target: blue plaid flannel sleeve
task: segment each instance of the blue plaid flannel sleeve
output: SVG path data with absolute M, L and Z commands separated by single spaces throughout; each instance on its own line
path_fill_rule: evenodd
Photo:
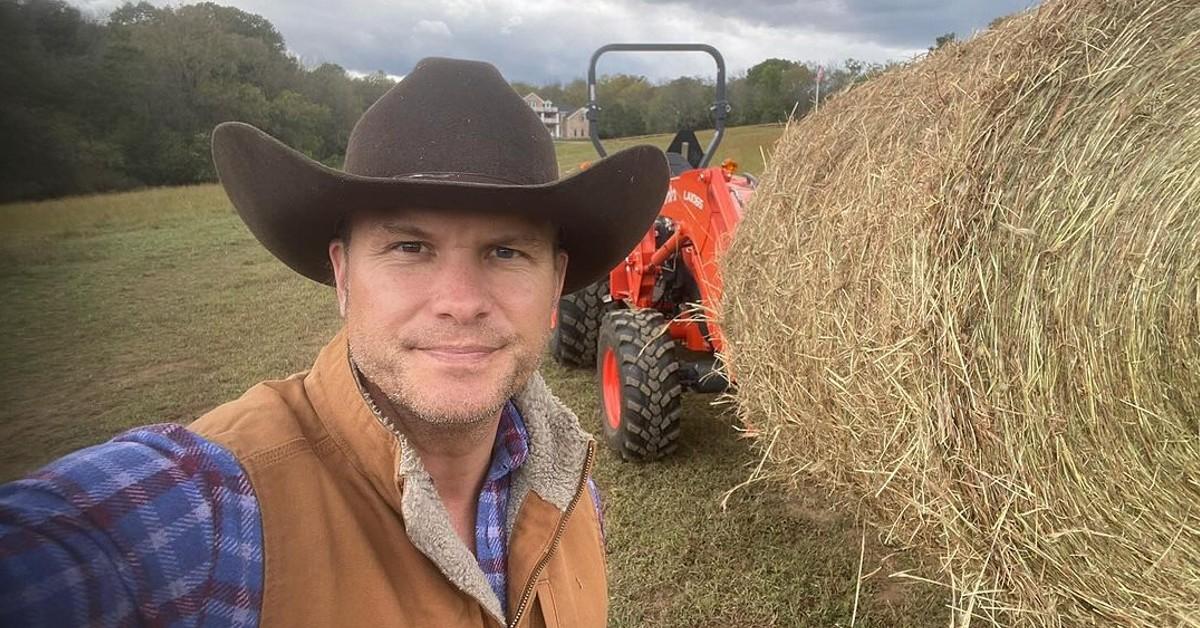
M 68 455 L 22 480 L 0 486 L 0 626 L 257 626 L 262 597 L 262 532 L 258 505 L 245 473 L 230 452 L 177 425 L 161 425 L 129 431 L 107 443 Z
M 600 490 L 592 477 L 589 477 L 587 483 L 588 490 L 599 522 L 601 541 L 606 548 L 606 535 L 605 522 L 603 512 L 603 502 Z

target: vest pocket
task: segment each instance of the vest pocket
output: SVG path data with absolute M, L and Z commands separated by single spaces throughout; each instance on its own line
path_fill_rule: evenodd
M 536 587 L 536 601 L 541 611 L 541 615 L 547 628 L 558 628 L 562 626 L 549 580 L 541 580 Z

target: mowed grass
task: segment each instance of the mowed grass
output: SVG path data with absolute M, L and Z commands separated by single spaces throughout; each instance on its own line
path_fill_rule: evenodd
M 0 324 L 6 332 L 0 340 L 0 480 L 12 479 L 72 450 L 100 442 L 132 426 L 169 421 L 185 423 L 257 382 L 303 370 L 340 325 L 331 291 L 291 273 L 261 248 L 240 222 L 218 185 L 203 185 L 0 206 L 0 227 L 6 235 L 0 246 Z M 678 454 L 666 462 L 644 465 L 621 463 L 602 448 L 595 476 L 606 497 L 612 626 L 849 626 L 919 626 L 944 624 L 941 591 L 888 574 L 906 568 L 869 537 L 860 569 L 861 529 L 852 514 L 831 508 L 824 494 L 792 495 L 769 483 L 754 483 L 734 493 L 722 511 L 722 495 L 747 478 L 758 459 L 746 441 L 738 438 L 732 411 L 711 406 L 712 396 L 691 396 L 685 402 L 685 430 Z M 562 369 L 547 360 L 544 372 L 552 387 L 594 433 L 599 434 L 596 388 L 590 372 Z
M 720 165 L 727 157 L 737 162 L 740 170 L 757 176 L 761 174 L 772 146 L 784 129 L 779 123 L 728 128 L 710 164 L 714 166 Z M 598 156 L 590 141 L 584 140 L 557 141 L 560 172 L 567 174 L 578 170 L 580 164 L 597 160 Z M 611 154 L 621 149 L 641 144 L 650 144 L 666 150 L 675 134 L 657 134 L 607 140 L 603 142 L 607 152 Z M 696 131 L 697 138 L 705 148 L 713 135 L 713 130 Z

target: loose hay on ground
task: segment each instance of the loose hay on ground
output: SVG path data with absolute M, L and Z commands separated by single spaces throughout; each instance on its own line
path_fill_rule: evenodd
M 1200 5 L 1193 0 L 1047 1 L 1039 8 L 853 89 L 786 130 L 723 265 L 726 293 L 721 312 L 742 420 L 762 433 L 773 473 L 800 482 L 816 479 L 864 502 L 887 540 L 931 549 L 942 557 L 943 573 L 931 575 L 951 587 L 955 624 L 1200 626 L 1200 110 Z

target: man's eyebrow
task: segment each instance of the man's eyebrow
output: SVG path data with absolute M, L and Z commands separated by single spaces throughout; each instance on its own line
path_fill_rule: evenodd
M 501 234 L 489 240 L 490 245 L 507 245 L 511 244 L 529 247 L 548 247 L 549 243 L 546 238 L 524 233 L 512 233 L 510 234 Z
M 487 239 L 487 246 L 518 245 L 528 247 L 548 247 L 549 244 L 546 239 L 537 235 L 521 232 L 503 232 Z M 378 228 L 392 236 L 408 237 L 421 240 L 431 240 L 435 239 L 432 233 L 415 225 L 396 220 L 378 222 Z
M 384 221 L 379 224 L 379 228 L 391 235 L 398 236 L 404 236 L 428 240 L 433 238 L 431 233 L 417 226 L 397 221 Z

